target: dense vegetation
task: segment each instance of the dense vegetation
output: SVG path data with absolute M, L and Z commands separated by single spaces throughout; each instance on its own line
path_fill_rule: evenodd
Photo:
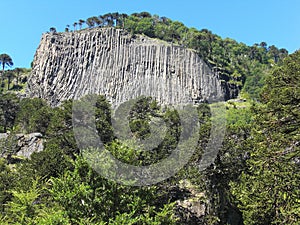
M 247 170 L 244 170 L 237 183 L 232 183 L 232 193 L 237 197 L 240 209 L 242 210 L 246 224 L 299 224 L 300 220 L 300 153 L 299 136 L 300 132 L 299 128 L 300 118 L 300 50 L 285 59 L 282 67 L 276 67 L 268 78 L 262 94 L 262 104 L 253 106 L 253 127 L 251 130 L 251 140 L 248 141 L 250 149 L 251 158 L 247 162 Z
M 0 54 L 0 64 L 2 71 L 1 71 L 0 92 L 2 92 L 12 90 L 14 91 L 21 90 L 24 86 L 27 80 L 27 76 L 30 70 L 29 69 L 21 68 L 16 68 L 12 70 L 5 70 L 6 67 L 12 67 L 14 64 L 12 59 L 9 55 L 4 53 L 5 54 Z
M 194 49 L 214 68 L 219 71 L 224 80 L 238 87 L 247 98 L 247 102 L 231 101 L 226 102 L 226 133 L 223 144 L 214 163 L 203 172 L 197 169 L 211 132 L 212 116 L 209 105 L 205 103 L 197 105 L 198 121 L 201 125 L 199 132 L 200 137 L 194 154 L 187 165 L 174 176 L 155 185 L 140 187 L 121 185 L 106 179 L 99 175 L 86 160 L 77 146 L 74 136 L 72 124 L 72 101 L 67 101 L 58 107 L 52 108 L 42 99 L 19 98 L 10 88 L 2 88 L 0 99 L 0 128 L 2 132 L 8 132 L 8 138 L 1 142 L 0 177 L 0 224 L 173 224 L 300 224 L 300 146 L 299 142 L 300 106 L 300 50 L 288 56 L 286 50 L 270 46 L 263 42 L 250 47 L 227 38 L 223 39 L 207 30 L 199 31 L 193 28 L 186 28 L 182 23 L 146 13 L 128 15 L 115 13 L 87 19 L 86 23 L 89 27 L 100 26 L 113 26 L 125 28 L 133 34 L 143 34 Z M 177 111 L 171 108 L 163 108 L 150 98 L 140 98 L 131 110 L 128 118 L 132 136 L 127 140 L 120 140 L 115 136 L 112 126 L 110 105 L 103 96 L 96 96 L 95 106 L 96 128 L 107 149 L 118 159 L 132 165 L 148 165 L 168 156 L 175 149 L 182 131 L 182 125 Z M 17 133 L 40 132 L 46 140 L 45 149 L 41 152 L 32 154 L 30 159 L 20 157 L 16 158 L 17 144 L 14 138 Z M 167 126 L 165 134 L 159 130 L 154 131 L 163 139 L 161 144 L 151 151 L 141 151 L 135 141 L 147 138 L 151 129 L 149 124 L 156 119 L 164 120 Z M 181 206 L 186 200 L 191 206 L 195 202 L 207 206 L 200 216 Z M 5 67 L 12 65 L 6 56 L 0 58 L 0 62 L 3 67 L 1 75 L 6 74 Z M 83 26 L 84 20 L 74 23 L 74 30 Z M 189 148 L 188 140 L 184 147 Z M 13 73 L 19 74 L 16 68 Z
M 3 103 L 2 108 L 5 114 L 9 108 L 11 116 L 0 125 L 11 131 L 10 137 L 20 132 L 28 133 L 33 132 L 40 132 L 48 139 L 44 151 L 32 154 L 31 159 L 20 158 L 23 162 L 8 166 L 6 160 L 14 156 L 16 152 L 12 138 L 8 138 L 11 142 L 4 143 L 2 154 L 6 159 L 1 160 L 1 172 L 0 176 L 1 182 L 0 193 L 2 204 L 0 224 L 127 224 L 175 224 L 178 219 L 174 214 L 174 201 L 179 199 L 176 195 L 171 199 L 169 194 L 174 185 L 186 175 L 182 174 L 156 186 L 135 187 L 120 185 L 103 178 L 93 170 L 79 151 L 76 145 L 72 127 L 72 101 L 66 101 L 60 107 L 52 108 L 42 99 L 25 99 L 18 100 L 13 94 L 3 94 L 2 98 L 11 100 Z M 148 164 L 166 156 L 178 140 L 178 118 L 175 111 L 170 109 L 163 113 L 158 105 L 149 98 L 141 99 L 132 111 L 130 124 L 137 139 L 146 134 L 148 124 L 139 118 L 139 111 L 147 111 L 151 115 L 159 113 L 169 123 L 167 134 L 162 145 L 152 152 L 141 152 L 134 144 L 118 140 L 112 135 L 110 119 L 107 115 L 111 108 L 103 96 L 98 96 L 96 103 L 96 127 L 100 135 L 106 143 L 106 147 L 116 157 L 128 163 L 140 165 L 142 163 Z M 141 128 L 137 129 L 137 123 L 142 123 Z M 6 104 L 14 104 L 14 107 L 9 106 Z

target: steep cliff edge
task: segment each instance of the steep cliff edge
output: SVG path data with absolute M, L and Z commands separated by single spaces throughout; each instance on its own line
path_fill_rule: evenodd
M 158 102 L 166 104 L 174 104 L 200 101 L 205 99 L 210 100 L 224 100 L 224 89 L 217 74 L 211 71 L 209 67 L 200 59 L 194 51 L 177 46 L 155 39 L 139 35 L 133 36 L 121 29 L 109 28 L 97 28 L 65 33 L 44 33 L 34 58 L 32 73 L 28 80 L 27 95 L 31 97 L 40 97 L 45 99 L 54 106 L 67 99 L 77 98 L 90 93 L 104 94 L 113 104 L 122 102 L 141 95 L 154 97 Z

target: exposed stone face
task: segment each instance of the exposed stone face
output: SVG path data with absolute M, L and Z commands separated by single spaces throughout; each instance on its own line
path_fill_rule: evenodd
M 39 152 L 43 151 L 44 147 L 44 143 L 45 141 L 41 133 L 19 134 L 13 134 L 1 133 L 0 136 L 0 146 L 2 151 L 1 153 L 1 157 L 7 157 L 11 155 L 22 156 L 20 157 L 30 158 L 31 154 L 35 152 Z
M 19 156 L 30 158 L 31 154 L 35 152 L 39 152 L 43 151 L 44 147 L 44 141 L 42 138 L 42 134 L 40 133 L 31 133 L 26 135 L 22 134 L 16 135 L 17 137 L 17 146 L 19 149 L 16 155 Z
M 112 28 L 94 28 L 75 32 L 63 33 L 47 33 L 43 35 L 35 56 L 32 73 L 28 81 L 27 96 L 32 97 L 40 97 L 45 99 L 55 106 L 63 100 L 78 98 L 86 94 L 104 94 L 114 105 L 142 95 L 154 97 L 159 103 L 170 104 L 186 103 L 191 101 L 212 100 L 223 100 L 223 89 L 217 74 L 213 73 L 210 69 L 197 55 L 194 51 L 177 46 L 158 40 L 139 35 L 134 37 L 123 30 Z

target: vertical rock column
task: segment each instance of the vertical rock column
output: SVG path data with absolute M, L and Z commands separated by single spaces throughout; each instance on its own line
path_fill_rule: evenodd
M 223 94 L 220 80 L 198 56 L 194 51 L 169 44 L 160 40 L 154 39 L 139 35 L 134 38 L 123 30 L 112 28 L 95 28 L 74 32 L 53 34 L 47 33 L 43 35 L 41 41 L 34 58 L 32 73 L 28 82 L 27 95 L 31 97 L 40 97 L 46 99 L 54 106 L 67 99 L 79 98 L 86 94 L 93 93 L 106 95 L 108 99 L 117 104 L 142 95 L 155 97 L 162 104 L 177 104 L 205 100 L 222 100 Z

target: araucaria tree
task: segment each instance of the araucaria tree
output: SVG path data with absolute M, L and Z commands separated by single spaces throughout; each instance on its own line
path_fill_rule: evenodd
M 248 170 L 243 172 L 238 183 L 232 185 L 232 192 L 236 197 L 243 215 L 245 224 L 253 225 L 276 224 L 291 224 L 295 225 L 299 224 L 300 218 L 300 146 L 299 140 L 300 128 L 300 50 L 286 58 L 283 62 L 282 66 L 275 68 L 271 76 L 267 79 L 266 84 L 262 93 L 262 104 L 253 107 L 255 118 L 251 138 L 249 142 L 253 149 L 251 153 L 250 160 L 248 160 Z
M 79 27 L 79 29 L 82 29 L 82 25 L 85 23 L 85 20 L 80 19 L 78 23 Z
M 13 62 L 11 57 L 7 54 L 3 53 L 5 54 L 1 54 L 0 57 L 0 64 L 2 67 L 1 81 L 1 85 L 3 83 L 3 79 L 5 67 L 8 66 L 10 67 L 13 66 Z

